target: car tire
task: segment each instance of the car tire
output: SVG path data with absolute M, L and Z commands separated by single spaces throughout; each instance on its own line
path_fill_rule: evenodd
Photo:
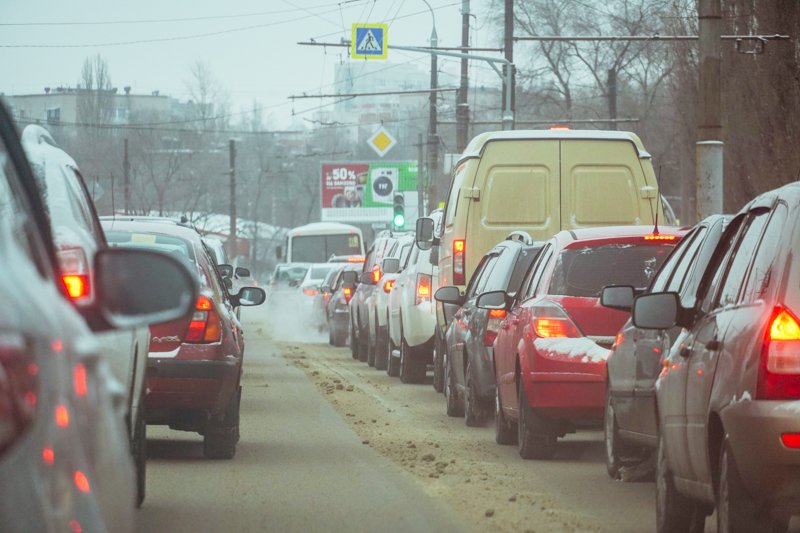
M 761 510 L 747 492 L 740 475 L 727 438 L 725 438 L 720 455 L 719 480 L 717 488 L 717 532 L 722 533 L 784 533 L 788 528 L 788 518 L 776 518 Z
M 368 328 L 368 324 L 365 332 L 363 328 L 359 329 L 359 334 L 357 339 L 358 343 L 358 360 L 361 362 L 367 362 L 368 356 L 368 343 L 369 339 Z
M 329 345 L 335 346 L 334 333 L 333 328 L 329 323 L 328 327 L 329 333 Z
M 350 346 L 352 358 L 355 360 L 359 360 L 359 344 L 357 339 L 355 335 L 355 329 L 353 321 L 351 319 L 350 324 L 350 329 L 349 333 L 350 337 Z
M 393 351 L 394 352 L 395 348 L 390 335 L 387 335 L 387 349 L 388 357 L 386 371 L 388 376 L 393 377 L 398 377 L 400 373 L 400 358 L 392 356 Z
M 346 339 L 345 334 L 334 325 L 331 326 L 332 345 L 336 347 L 344 347 L 346 344 Z
M 415 384 L 424 382 L 426 374 L 427 366 L 422 358 L 419 350 L 411 348 L 403 336 L 401 330 L 401 345 L 400 349 L 401 353 L 400 362 L 400 378 L 402 383 L 409 384 Z
M 618 425 L 616 419 L 616 415 L 609 386 L 607 388 L 606 406 L 604 414 L 604 438 L 605 460 L 608 475 L 613 479 L 618 480 L 624 480 L 621 470 L 623 466 L 634 468 L 643 463 L 645 459 L 645 451 L 637 448 L 625 442 L 620 438 Z
M 481 427 L 485 422 L 487 417 L 486 406 L 479 399 L 475 391 L 473 371 L 472 368 L 473 366 L 468 355 L 465 373 L 464 407 L 465 419 L 465 424 L 470 427 Z
M 136 476 L 136 508 L 141 507 L 145 499 L 146 493 L 146 470 L 147 448 L 147 431 L 145 400 L 144 395 L 142 395 L 137 413 L 137 420 L 134 429 L 134 433 L 132 443 L 132 453 Z
M 437 325 L 434 337 L 433 366 L 433 387 L 436 392 L 442 393 L 444 389 L 444 369 L 443 365 L 444 353 L 444 343 L 442 340 Z
M 241 385 L 227 406 L 222 420 L 215 423 L 210 423 L 205 432 L 203 446 L 204 456 L 209 459 L 230 459 L 234 457 L 239 437 L 239 414 L 241 391 Z
M 374 366 L 376 370 L 386 370 L 388 362 L 387 359 L 388 356 L 386 343 L 385 339 L 388 338 L 388 316 L 386 328 L 383 330 L 379 327 L 376 315 L 376 331 L 377 335 L 375 351 Z
M 368 366 L 373 367 L 375 366 L 376 345 L 377 341 L 378 333 L 377 321 L 375 321 L 375 334 L 373 335 L 368 326 L 368 334 L 367 339 L 368 343 L 367 352 L 367 361 Z
M 451 367 L 450 357 L 445 356 L 444 365 L 444 392 L 446 403 L 446 414 L 451 417 L 460 417 L 464 416 L 464 403 L 459 397 Z
M 704 529 L 706 515 L 697 503 L 677 491 L 672 478 L 672 474 L 667 464 L 664 437 L 660 435 L 658 445 L 656 471 L 656 519 L 657 533 L 701 533 Z
M 496 387 L 495 392 L 495 440 L 497 444 L 504 445 L 513 445 L 517 444 L 517 427 L 515 422 L 508 419 L 503 412 L 501 403 L 499 387 Z
M 519 383 L 519 401 L 518 440 L 518 454 L 524 459 L 549 460 L 554 457 L 557 443 L 557 436 L 549 427 L 547 421 L 535 413 L 528 403 L 526 390 L 524 384 Z

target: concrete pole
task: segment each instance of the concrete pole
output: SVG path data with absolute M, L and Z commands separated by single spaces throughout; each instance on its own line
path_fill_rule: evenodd
M 723 153 L 721 113 L 721 0 L 698 0 L 700 69 L 699 74 L 699 104 L 697 130 L 696 159 L 696 196 L 695 221 L 699 221 L 711 214 L 722 212 L 723 177 Z
M 431 54 L 431 64 L 430 85 L 431 91 L 429 97 L 429 123 L 427 143 L 428 143 L 428 194 L 429 198 L 437 198 L 437 187 L 440 177 L 439 166 L 440 168 L 439 155 L 438 122 L 437 107 L 437 94 L 435 90 L 438 88 L 438 58 L 437 54 Z M 430 41 L 430 45 L 433 49 L 438 46 L 438 38 L 434 24 L 431 35 Z
M 611 120 L 609 123 L 609 130 L 617 130 L 617 124 L 615 121 L 617 118 L 617 74 L 615 69 L 609 69 L 607 73 L 607 83 L 608 103 L 609 117 Z
M 424 205 L 424 191 L 425 187 L 424 178 L 425 174 L 424 159 L 424 146 L 425 146 L 421 132 L 418 136 L 418 141 L 417 146 L 418 150 L 417 181 L 418 209 L 418 219 L 427 215 Z
M 229 256 L 233 259 L 237 254 L 237 244 L 236 229 L 237 223 L 236 200 L 236 189 L 235 166 L 236 151 L 234 139 L 230 139 L 229 144 L 230 184 L 229 182 L 230 192 L 230 217 L 229 240 Z
M 458 92 L 456 113 L 457 125 L 457 139 L 456 143 L 457 153 L 463 153 L 469 140 L 469 122 L 468 87 L 468 58 L 462 56 L 460 66 L 460 87 Z M 462 52 L 466 52 L 466 49 L 469 45 L 470 15 L 470 0 L 462 0 Z
M 503 66 L 503 71 L 506 75 L 506 79 L 511 81 L 504 83 L 503 92 L 503 96 L 504 102 L 510 102 L 505 106 L 510 112 L 510 116 L 506 116 L 509 112 L 504 113 L 503 120 L 504 130 L 509 130 L 514 129 L 515 89 L 515 69 L 513 65 L 513 45 L 514 17 L 513 12 L 514 0 L 505 0 L 504 17 L 504 57 L 510 63 Z M 511 71 L 507 73 L 508 68 Z
M 129 139 L 125 137 L 124 142 L 123 169 L 124 185 L 124 215 L 130 215 L 130 171 L 129 148 Z

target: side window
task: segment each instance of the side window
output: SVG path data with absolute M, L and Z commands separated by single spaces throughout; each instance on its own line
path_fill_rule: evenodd
M 495 255 L 491 256 L 484 267 L 481 277 L 478 281 L 475 286 L 475 294 L 478 295 L 491 289 L 487 288 L 489 280 L 499 260 L 499 256 Z
M 477 294 L 477 287 L 486 270 L 486 268 L 495 256 L 486 255 L 482 258 L 477 267 L 467 287 L 465 294 L 467 299 L 471 298 Z
M 672 274 L 675 269 L 676 265 L 685 254 L 685 252 L 695 239 L 699 230 L 693 230 L 682 239 L 667 259 L 653 279 L 650 288 L 650 292 L 663 292 L 667 290 L 667 285 L 672 277 Z
M 745 278 L 748 267 L 758 244 L 769 215 L 769 210 L 753 212 L 737 244 L 730 261 L 719 294 L 717 306 L 724 306 L 737 303 L 742 286 L 742 282 Z
M 702 226 L 693 236 L 693 240 L 686 248 L 685 252 L 676 266 L 675 271 L 667 287 L 667 291 L 674 292 L 680 292 L 686 280 L 686 275 L 690 268 L 694 264 L 699 249 L 707 232 L 707 228 Z
M 788 209 L 785 204 L 779 203 L 774 210 L 762 237 L 753 261 L 743 293 L 743 302 L 753 302 L 763 297 L 770 285 L 773 263 L 781 248 L 781 237 L 785 232 Z
M 93 237 L 97 242 L 102 240 L 101 233 L 96 225 L 95 218 L 95 214 L 92 209 L 92 201 L 86 189 L 81 175 L 75 168 L 67 166 L 65 172 L 68 186 L 75 198 L 77 215 L 86 229 Z
M 404 265 L 401 262 L 401 267 L 403 270 L 407 269 L 411 265 L 413 265 L 417 263 L 420 250 L 416 245 L 412 245 L 412 251 L 408 256 L 407 260 Z
M 540 254 L 531 271 L 530 278 L 526 285 L 523 295 L 523 299 L 527 299 L 533 297 L 540 282 L 544 272 L 550 261 L 553 256 L 553 245 L 548 245 Z
M 460 196 L 460 192 L 466 172 L 466 164 L 462 164 L 457 168 L 452 181 L 446 207 L 445 222 L 447 226 L 452 225 L 457 211 L 458 205 L 461 200 Z
M 399 256 L 400 268 L 404 268 L 407 263 L 412 247 L 412 243 L 410 243 L 403 246 L 400 251 Z

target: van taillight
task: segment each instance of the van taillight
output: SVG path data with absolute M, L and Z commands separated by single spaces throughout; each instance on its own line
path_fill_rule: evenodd
M 800 325 L 791 312 L 784 308 L 776 308 L 773 313 L 767 329 L 762 351 L 762 363 L 759 374 L 756 396 L 760 399 L 793 399 L 800 398 Z
M 389 293 L 390 293 L 395 283 L 395 280 L 388 280 L 384 283 L 383 288 L 384 292 Z
M 15 333 L 0 333 L 0 454 L 12 446 L 30 427 L 34 419 L 37 400 L 38 386 L 38 366 L 33 361 L 30 348 L 22 336 Z
M 453 240 L 453 283 L 456 285 L 465 285 L 465 240 Z
M 418 305 L 424 302 L 430 302 L 431 300 L 432 279 L 430 275 L 421 273 L 417 274 L 415 296 L 415 305 Z
M 380 268 L 375 267 L 377 268 L 373 269 L 371 273 L 373 282 L 375 284 L 377 284 L 380 280 L 382 276 L 382 273 L 380 269 Z
M 343 293 L 346 301 L 348 304 L 352 297 L 352 289 L 348 287 L 344 287 L 346 288 L 343 288 Z
M 185 339 L 186 342 L 202 343 L 205 342 L 218 342 L 221 338 L 221 325 L 219 316 L 215 310 L 212 300 L 206 296 L 201 295 L 198 298 L 196 305 Z
M 488 311 L 488 318 L 487 325 L 482 338 L 484 346 L 492 346 L 496 338 L 502 322 L 506 317 L 507 313 L 505 309 L 492 309 Z
M 74 301 L 85 299 L 91 297 L 90 272 L 89 264 L 85 253 L 82 248 L 74 247 L 61 247 L 57 252 L 57 256 L 62 275 L 62 282 L 69 297 Z

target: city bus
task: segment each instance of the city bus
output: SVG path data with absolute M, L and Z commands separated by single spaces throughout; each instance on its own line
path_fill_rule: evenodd
M 363 256 L 365 252 L 363 237 L 361 230 L 355 226 L 332 222 L 318 222 L 294 228 L 287 232 L 283 249 L 280 247 L 276 250 L 278 259 L 290 263 L 294 262 L 317 263 L 327 262 L 332 256 Z M 285 258 L 281 256 L 285 250 Z

